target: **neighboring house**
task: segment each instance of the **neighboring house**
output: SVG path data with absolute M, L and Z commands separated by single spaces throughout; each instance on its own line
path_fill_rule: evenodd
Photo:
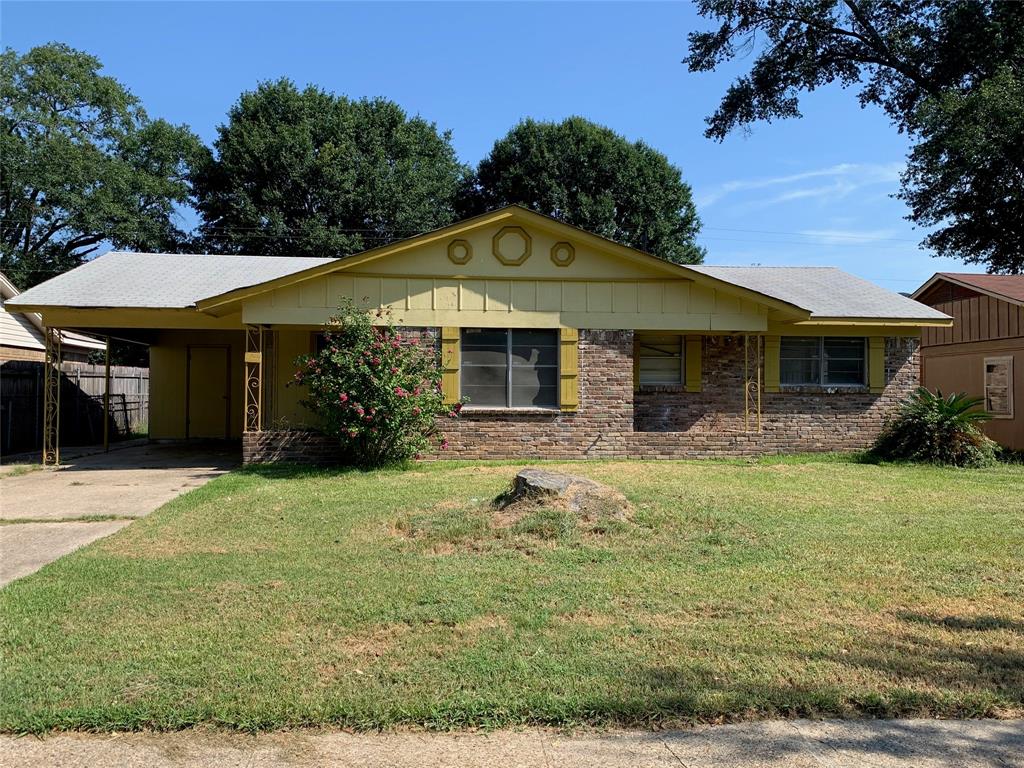
M 945 393 L 964 392 L 985 399 L 985 407 L 994 417 L 985 427 L 985 432 L 1002 445 L 1024 451 L 1024 275 L 1008 275 L 937 273 L 913 294 L 913 298 L 953 317 L 952 328 L 925 328 L 922 337 L 922 384 L 930 389 L 939 389 Z
M 43 319 L 38 313 L 16 313 L 7 311 L 7 303 L 19 296 L 19 291 L 7 277 L 0 272 L 0 420 L 0 455 L 6 456 L 41 448 L 44 422 L 44 365 L 46 349 Z M 99 443 L 104 437 L 103 396 L 106 385 L 106 371 L 103 363 L 106 341 L 62 329 L 60 336 L 62 358 L 61 399 L 61 433 L 65 446 Z M 123 436 L 145 422 L 148 370 L 113 366 L 111 370 L 110 428 L 107 435 Z M 90 356 L 99 357 L 96 364 L 89 364 Z
M 244 460 L 320 458 L 331 444 L 307 430 L 317 422 L 300 404 L 303 389 L 291 385 L 295 357 L 316 348 L 318 334 L 344 296 L 369 309 L 390 307 L 398 324 L 440 345 L 445 399 L 470 398 L 460 418 L 442 423 L 455 457 L 715 456 L 862 448 L 869 445 L 892 408 L 918 385 L 918 341 L 922 328 L 950 326 L 948 315 L 832 268 L 691 267 L 676 265 L 513 205 L 428 233 L 341 259 L 110 253 L 21 295 L 18 310 L 41 312 L 48 326 L 112 332 L 151 344 L 151 438 L 242 438 Z
M 0 362 L 13 360 L 42 362 L 45 357 L 45 344 L 42 319 L 38 313 L 26 313 L 12 314 L 7 311 L 6 305 L 9 300 L 19 295 L 19 291 L 6 276 L 0 273 Z M 91 353 L 105 351 L 105 342 L 85 335 L 66 332 L 62 332 L 63 360 L 70 362 L 87 362 Z

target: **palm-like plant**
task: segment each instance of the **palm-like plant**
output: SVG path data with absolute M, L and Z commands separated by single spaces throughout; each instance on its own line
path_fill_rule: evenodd
M 983 399 L 956 392 L 945 397 L 939 389 L 933 393 L 921 386 L 904 401 L 895 417 L 885 425 L 872 451 L 885 459 L 908 460 L 964 466 L 981 466 L 995 461 L 996 445 L 980 431 L 979 424 L 992 418 L 982 407 Z

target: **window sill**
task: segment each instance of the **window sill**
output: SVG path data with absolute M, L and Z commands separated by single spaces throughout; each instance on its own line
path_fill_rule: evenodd
M 472 407 L 467 405 L 462 408 L 460 415 L 464 416 L 471 415 L 557 415 L 563 412 L 558 408 L 530 407 L 515 408 L 501 407 Z
M 639 391 L 642 393 L 685 393 L 687 390 L 684 384 L 639 384 Z
M 787 394 L 870 394 L 872 389 L 867 385 L 798 385 L 782 384 L 780 387 L 780 393 Z

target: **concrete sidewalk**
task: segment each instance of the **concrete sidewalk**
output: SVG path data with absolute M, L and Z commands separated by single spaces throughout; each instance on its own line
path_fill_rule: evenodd
M 200 766 L 207 768 L 327 768 L 507 768 L 761 768 L 891 768 L 1016 768 L 1024 765 L 1024 721 L 861 720 L 857 721 L 771 721 L 658 732 L 640 731 L 588 732 L 572 736 L 541 729 L 487 733 L 440 734 L 418 733 L 357 734 L 338 732 L 300 731 L 255 735 L 202 731 L 100 735 L 64 734 L 39 737 L 0 737 L 0 765 L 4 768 L 79 768 L 109 766 L 157 768 Z

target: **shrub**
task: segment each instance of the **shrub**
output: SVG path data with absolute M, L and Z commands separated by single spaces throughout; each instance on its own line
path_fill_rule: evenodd
M 926 462 L 968 467 L 984 466 L 995 462 L 997 445 L 982 433 L 978 425 L 992 417 L 981 408 L 982 400 L 962 393 L 945 396 L 938 390 L 934 393 L 922 386 L 902 403 L 898 412 L 884 427 L 871 452 L 884 459 Z
M 331 319 L 319 350 L 314 354 L 299 357 L 293 383 L 308 386 L 308 396 L 301 402 L 319 416 L 323 431 L 338 440 L 348 461 L 359 466 L 371 467 L 406 461 L 435 445 L 444 450 L 447 441 L 438 438 L 436 419 L 443 416 L 455 418 L 463 405 L 444 405 L 441 389 L 441 373 L 436 349 L 414 337 L 403 337 L 395 328 L 388 313 L 379 309 L 374 315 L 357 309 L 347 299 Z

